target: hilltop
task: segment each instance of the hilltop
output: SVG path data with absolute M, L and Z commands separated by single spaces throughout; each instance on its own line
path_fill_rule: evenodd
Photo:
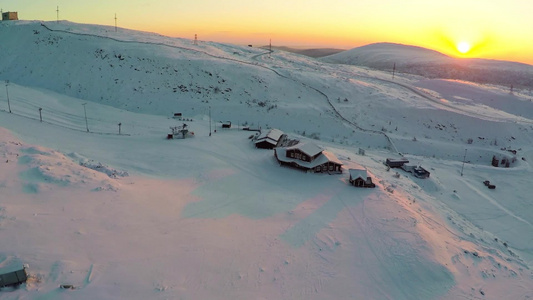
M 294 48 L 283 46 L 272 46 L 272 49 L 283 51 L 300 54 L 303 55 L 310 57 L 317 58 L 331 55 L 339 53 L 345 51 L 344 49 L 330 48 L 316 48 L 304 49 Z M 270 50 L 270 46 L 266 45 L 268 46 L 262 46 L 261 48 L 266 50 Z
M 463 80 L 484 84 L 490 84 L 510 87 L 512 84 L 516 88 L 528 89 L 530 91 L 533 86 L 533 66 L 516 62 L 480 59 L 453 58 L 433 50 L 414 46 L 390 43 L 377 43 L 356 48 L 321 58 L 325 62 L 363 66 L 385 71 L 392 72 L 395 64 L 397 72 L 418 75 L 430 78 L 435 78 Z
M 27 264 L 31 279 L 18 289 L 1 289 L 1 298 L 55 299 L 62 296 L 80 299 L 348 299 L 526 299 L 533 291 L 533 232 L 530 183 L 533 157 L 533 96 L 526 91 L 453 80 L 435 79 L 398 73 L 393 80 L 390 73 L 349 65 L 330 64 L 285 52 L 166 37 L 155 34 L 87 24 L 23 21 L 0 25 L 0 39 L 13 42 L 0 44 L 0 81 L 8 80 L 9 108 L 4 93 L 0 93 L 0 241 L 0 274 Z M 250 139 L 254 132 L 241 130 L 245 126 L 254 129 L 279 128 L 295 139 L 314 143 L 336 155 L 345 167 L 343 175 L 313 174 L 278 165 L 272 151 L 255 149 Z M 432 172 L 429 179 L 420 179 L 400 170 L 386 168 L 383 163 L 388 158 L 404 157 Z M 373 189 L 359 189 L 349 185 L 347 169 L 365 167 L 377 186 Z M 195 137 L 182 140 L 165 140 L 169 127 L 187 123 Z M 509 168 L 491 166 L 492 157 L 509 158 Z M 221 129 L 221 121 L 233 123 L 232 129 Z M 496 190 L 486 189 L 485 179 L 496 185 Z M 73 290 L 58 289 L 63 283 L 75 286 Z M 179 111 L 183 119 L 172 118 Z

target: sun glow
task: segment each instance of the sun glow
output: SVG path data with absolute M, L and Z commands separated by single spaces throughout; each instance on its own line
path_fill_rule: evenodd
M 465 42 L 461 42 L 457 44 L 457 49 L 460 53 L 465 54 L 470 51 L 471 47 L 471 45 L 469 43 Z

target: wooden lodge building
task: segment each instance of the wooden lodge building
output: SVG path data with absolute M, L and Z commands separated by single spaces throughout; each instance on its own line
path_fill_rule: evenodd
M 324 173 L 342 173 L 342 164 L 335 155 L 322 149 L 318 146 L 309 142 L 301 143 L 288 147 L 283 147 L 275 148 L 275 157 L 281 165 L 285 165 L 309 172 Z
M 287 135 L 282 131 L 277 129 L 272 129 L 267 132 L 263 133 L 260 134 L 255 141 L 255 146 L 256 148 L 267 149 L 273 149 L 279 146 L 283 141 L 287 139 Z

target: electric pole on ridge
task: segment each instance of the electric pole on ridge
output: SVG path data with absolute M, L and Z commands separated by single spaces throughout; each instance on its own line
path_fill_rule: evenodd
M 6 93 L 7 97 L 8 107 L 9 113 L 12 113 L 10 106 L 9 95 L 8 90 L 9 80 L 5 80 L 6 89 Z
M 269 47 L 269 57 L 271 57 L 272 49 L 272 45 L 271 40 L 270 38 Z
M 86 124 L 86 129 L 88 133 L 89 131 L 87 118 L 86 109 L 85 105 L 88 103 L 83 103 L 82 105 L 84 109 L 85 120 Z
M 461 172 L 461 176 L 463 176 L 463 171 L 466 158 L 467 150 L 466 148 L 465 151 L 462 167 Z

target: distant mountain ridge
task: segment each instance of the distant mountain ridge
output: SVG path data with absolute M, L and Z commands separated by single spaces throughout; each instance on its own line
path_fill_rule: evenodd
M 433 50 L 421 47 L 390 43 L 375 43 L 321 58 L 322 62 L 362 66 L 385 71 L 392 71 L 395 65 L 396 72 L 418 75 L 430 78 L 440 78 L 464 80 L 481 83 L 528 88 L 533 87 L 533 66 L 526 64 L 515 62 L 484 59 L 468 59 L 454 58 Z
M 342 49 L 332 48 L 321 48 L 303 49 L 299 49 L 283 46 L 272 46 L 272 50 L 273 49 L 294 53 L 304 55 L 309 57 L 318 58 L 332 55 L 346 51 L 346 50 Z M 264 46 L 260 47 L 260 48 L 269 50 L 270 46 L 266 45 L 268 46 Z

